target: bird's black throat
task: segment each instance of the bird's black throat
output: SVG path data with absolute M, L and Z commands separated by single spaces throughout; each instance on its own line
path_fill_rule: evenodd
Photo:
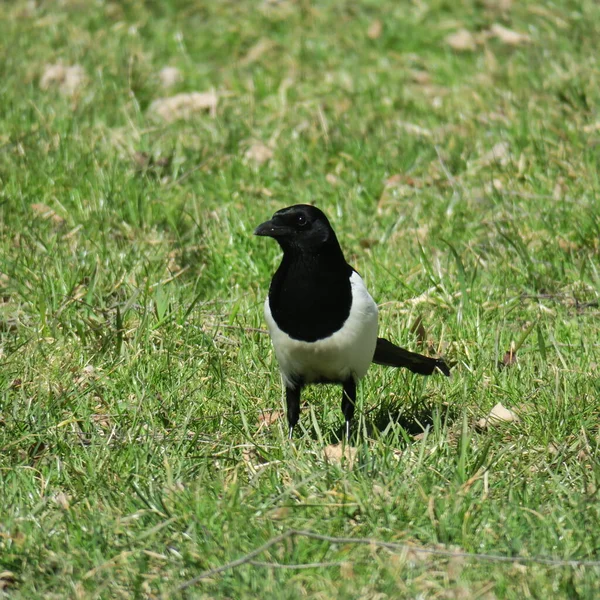
M 284 255 L 281 263 L 272 280 L 269 293 L 269 306 L 273 317 L 279 328 L 294 339 L 309 342 L 314 342 L 328 337 L 340 329 L 348 318 L 352 303 L 352 292 L 350 279 L 353 269 L 346 263 L 341 250 L 334 237 L 335 242 L 321 246 L 317 251 L 302 251 L 292 248 L 284 248 Z

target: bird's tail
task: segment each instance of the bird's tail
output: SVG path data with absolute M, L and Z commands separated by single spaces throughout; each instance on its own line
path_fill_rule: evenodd
M 427 357 L 417 353 L 412 352 L 397 346 L 383 338 L 378 338 L 374 355 L 372 362 L 386 366 L 395 367 L 404 367 L 415 373 L 423 375 L 431 375 L 437 368 L 446 376 L 450 376 L 450 368 L 443 359 Z

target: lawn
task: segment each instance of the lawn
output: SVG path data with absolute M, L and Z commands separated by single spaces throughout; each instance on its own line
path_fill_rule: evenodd
M 595 0 L 207 1 L 13 1 L 0 3 L 0 597 L 20 598 L 463 598 L 596 598 L 600 572 L 600 60 L 600 6 Z M 287 442 L 280 378 L 263 319 L 262 304 L 281 253 L 274 242 L 251 233 L 280 207 L 314 202 L 328 214 L 350 263 L 360 272 L 380 307 L 380 334 L 414 351 L 443 356 L 453 365 L 452 377 L 422 377 L 373 365 L 359 388 L 355 439 L 349 448 L 337 443 L 343 426 L 338 387 L 308 388 L 294 442 Z M 498 403 L 510 411 L 506 420 L 485 419 Z M 263 553 L 245 556 L 280 535 Z

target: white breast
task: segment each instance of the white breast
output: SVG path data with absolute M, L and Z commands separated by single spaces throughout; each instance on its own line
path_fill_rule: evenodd
M 295 376 L 300 377 L 307 383 L 324 379 L 339 382 L 352 376 L 356 381 L 365 375 L 372 360 L 376 346 L 378 326 L 378 309 L 359 274 L 354 272 L 351 276 L 352 303 L 349 316 L 341 328 L 330 336 L 315 342 L 307 342 L 293 339 L 279 328 L 272 317 L 268 297 L 265 303 L 265 316 L 284 383 L 291 384 Z

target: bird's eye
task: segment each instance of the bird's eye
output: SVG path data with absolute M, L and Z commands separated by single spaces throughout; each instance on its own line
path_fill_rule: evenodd
M 298 215 L 297 220 L 297 225 L 301 227 L 305 226 L 307 223 L 307 219 L 305 215 Z

